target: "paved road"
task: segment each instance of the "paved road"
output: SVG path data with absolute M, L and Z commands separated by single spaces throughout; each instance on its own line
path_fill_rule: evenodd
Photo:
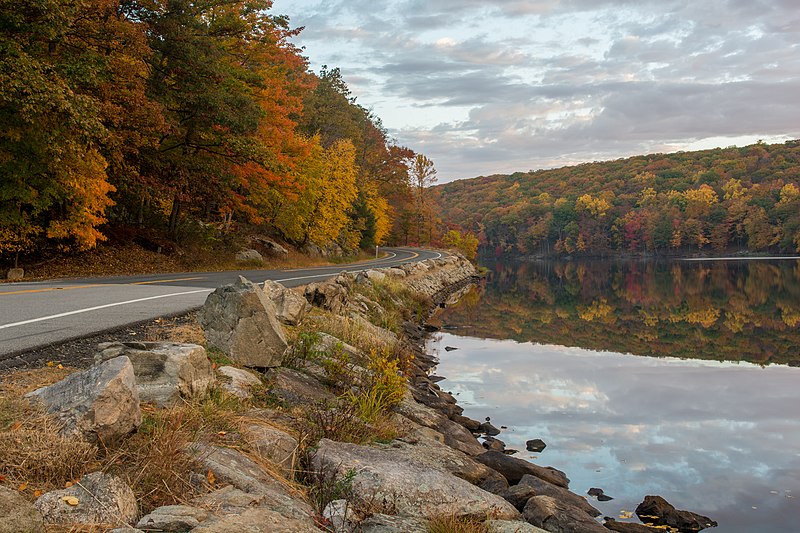
M 0 361 L 28 350 L 155 318 L 178 315 L 201 306 L 207 295 L 217 287 L 232 282 L 240 275 L 259 283 L 267 279 L 278 281 L 289 288 L 323 280 L 344 271 L 351 271 L 392 266 L 442 256 L 437 252 L 424 250 L 394 248 L 385 249 L 389 254 L 382 259 L 345 265 L 288 270 L 257 270 L 218 272 L 201 272 L 123 277 L 122 276 L 6 284 L 0 284 Z

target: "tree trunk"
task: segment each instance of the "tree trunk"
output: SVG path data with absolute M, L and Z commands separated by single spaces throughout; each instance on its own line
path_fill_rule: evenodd
M 181 208 L 181 202 L 179 197 L 176 192 L 173 201 L 172 208 L 170 216 L 168 230 L 169 234 L 173 239 L 176 237 L 180 214 Z

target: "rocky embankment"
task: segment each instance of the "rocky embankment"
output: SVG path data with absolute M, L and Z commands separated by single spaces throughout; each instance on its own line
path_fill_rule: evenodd
M 486 448 L 475 438 L 490 428 L 462 415 L 462 408 L 427 376 L 435 361 L 421 350 L 424 320 L 436 306 L 445 305 L 476 279 L 475 267 L 461 257 L 453 256 L 387 269 L 348 274 L 295 291 L 268 281 L 263 287 L 242 279 L 211 294 L 198 315 L 207 345 L 158 342 L 106 343 L 98 347 L 93 366 L 26 395 L 54 422 L 60 442 L 80 442 L 88 454 L 79 478 L 31 497 L 21 488 L 0 487 L 0 533 L 27 531 L 109 531 L 191 531 L 196 533 L 354 531 L 369 533 L 444 531 L 528 532 L 663 531 L 609 520 L 605 527 L 593 518 L 601 514 L 582 497 L 571 492 L 565 473 Z M 144 435 L 146 446 L 158 445 L 145 461 L 162 462 L 156 469 L 125 463 L 129 443 Z M 14 462 L 0 462 L 0 480 L 34 475 Z M 15 421 L 6 432 L 22 446 L 27 425 Z M 704 527 L 711 521 L 693 514 L 691 528 Z

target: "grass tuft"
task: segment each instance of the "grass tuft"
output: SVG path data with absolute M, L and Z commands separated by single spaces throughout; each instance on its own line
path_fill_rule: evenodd
M 426 529 L 427 533 L 488 533 L 488 527 L 484 521 L 469 517 L 460 517 L 452 515 L 442 515 L 429 520 Z

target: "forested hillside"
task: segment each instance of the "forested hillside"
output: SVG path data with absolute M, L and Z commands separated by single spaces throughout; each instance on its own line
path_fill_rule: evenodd
M 453 182 L 436 187 L 433 193 L 441 218 L 454 229 L 470 231 L 480 235 L 482 243 L 497 253 L 509 252 L 535 255 L 570 254 L 602 255 L 621 252 L 654 254 L 735 252 L 798 252 L 800 246 L 800 140 L 767 146 L 762 143 L 745 147 L 649 155 L 550 170 L 491 176 Z
M 337 244 L 347 250 L 386 242 L 393 230 L 397 239 L 407 238 L 421 219 L 409 171 L 418 154 L 392 142 L 378 117 L 354 101 L 338 70 L 325 68 L 319 74 L 309 73 L 306 58 L 288 40 L 294 33 L 285 17 L 272 13 L 270 0 L 192 2 L 188 0 L 0 0 L 0 261 L 26 254 L 92 248 L 116 228 L 125 227 L 127 235 L 148 232 L 173 241 L 184 235 L 232 231 L 236 224 L 250 224 L 294 243 Z

